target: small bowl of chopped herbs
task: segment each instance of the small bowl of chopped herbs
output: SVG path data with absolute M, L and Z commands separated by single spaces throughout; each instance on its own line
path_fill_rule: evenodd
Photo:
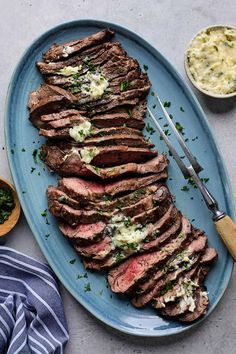
M 2 178 L 0 178 L 0 243 L 3 243 L 5 240 L 4 236 L 13 229 L 17 222 L 19 218 L 20 214 L 20 204 L 15 190 L 13 186 L 6 180 Z

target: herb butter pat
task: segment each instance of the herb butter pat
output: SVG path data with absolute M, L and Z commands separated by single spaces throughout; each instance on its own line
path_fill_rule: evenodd
M 75 126 L 74 127 L 69 129 L 69 135 L 77 142 L 82 142 L 84 141 L 86 137 L 90 136 L 91 132 L 91 128 L 92 126 L 90 122 L 86 121 L 85 122 Z
M 113 246 L 127 250 L 130 249 L 139 249 L 141 241 L 146 237 L 147 233 L 148 225 L 144 227 L 140 224 L 131 224 L 130 219 L 126 217 L 122 214 L 118 214 L 111 218 L 110 222 L 107 226 L 112 236 L 112 240 Z
M 88 95 L 89 95 L 95 100 L 101 98 L 107 88 L 108 88 L 109 84 L 105 77 L 101 74 L 94 74 L 89 72 L 86 74 L 86 78 L 88 82 L 88 84 L 83 84 L 81 88 L 82 93 Z
M 228 94 L 236 91 L 236 30 L 222 27 L 218 27 L 214 28 L 208 29 L 198 34 L 193 40 L 187 52 L 187 58 L 190 72 L 197 85 L 203 90 L 219 94 Z
M 96 147 L 86 147 L 81 150 L 80 149 L 81 160 L 84 162 L 89 164 L 93 159 L 95 156 L 99 154 L 99 149 Z
M 70 76 L 76 74 L 80 71 L 81 71 L 82 67 L 81 65 L 73 67 L 71 66 L 67 66 L 62 69 L 58 70 L 57 73 L 57 74 L 65 76 Z

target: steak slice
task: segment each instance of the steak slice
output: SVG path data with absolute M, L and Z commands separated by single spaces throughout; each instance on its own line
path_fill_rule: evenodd
M 75 209 L 68 205 L 61 203 L 57 200 L 49 198 L 48 200 L 49 210 L 54 216 L 60 219 L 66 221 L 70 225 L 74 226 L 80 223 L 91 223 L 99 221 L 107 222 L 115 215 L 119 214 L 120 210 L 118 209 L 111 211 L 92 210 L 80 209 Z M 124 208 L 123 207 L 122 213 L 126 216 L 132 216 L 133 223 L 153 221 L 157 219 L 163 215 L 168 207 L 169 202 L 169 198 L 164 196 L 163 203 L 154 207 L 153 208 L 153 203 L 148 200 L 142 200 L 139 204 Z M 140 213 L 140 209 L 143 211 Z
M 155 275 L 151 277 L 151 285 L 155 284 L 150 290 L 150 283 L 148 288 L 145 293 L 138 294 L 140 293 L 140 290 L 133 300 L 132 298 L 132 304 L 137 307 L 141 307 L 146 305 L 148 303 L 154 298 L 167 286 L 172 282 L 176 280 L 178 276 L 185 272 L 199 261 L 200 256 L 193 258 L 193 255 L 198 254 L 204 250 L 206 246 L 207 240 L 206 236 L 202 235 L 196 240 L 194 239 L 190 244 L 185 251 L 182 251 L 171 258 L 162 269 L 159 269 Z M 147 285 L 143 287 L 143 288 L 147 288 Z
M 109 127 L 114 126 L 112 127 L 117 127 L 125 125 L 128 127 L 141 130 L 144 128 L 145 124 L 143 120 L 135 118 L 135 117 L 129 115 L 129 113 L 125 112 L 115 112 L 113 113 L 109 113 L 97 115 L 94 115 L 90 120 L 91 123 L 98 128 L 102 128 Z
M 173 290 L 167 291 L 170 293 L 168 299 L 167 304 L 163 301 L 161 312 L 162 315 L 172 317 L 178 317 L 187 313 L 194 313 L 196 309 L 197 299 L 196 295 L 198 290 L 200 290 L 203 281 L 209 270 L 209 268 L 195 266 L 193 269 L 186 273 L 185 277 L 179 279 L 178 283 L 174 286 Z M 205 312 L 208 304 L 208 299 L 206 291 L 203 297 L 206 297 L 207 302 L 203 301 L 206 306 L 203 306 Z M 193 321 L 197 312 L 197 310 L 194 316 L 193 314 Z M 200 316 L 200 315 L 195 318 Z
M 72 171 L 73 166 L 69 159 L 69 163 L 63 161 L 59 166 L 57 160 L 52 159 L 54 154 L 49 157 L 50 163 L 49 167 L 55 171 L 57 171 L 60 175 L 64 175 L 68 174 L 72 170 L 70 175 L 87 176 L 94 176 L 99 177 L 103 180 L 122 176 L 126 174 L 134 174 L 143 175 L 153 173 L 158 173 L 161 179 L 166 177 L 165 169 L 167 168 L 168 161 L 165 155 L 159 155 L 153 159 L 141 164 L 133 163 L 128 163 L 123 165 L 117 166 L 110 168 L 99 168 L 92 165 L 83 163 L 80 159 L 76 157 L 77 164 Z M 51 164 L 56 162 L 56 166 Z
M 104 185 L 103 184 L 91 181 L 87 181 L 80 178 L 77 178 L 72 177 L 68 178 L 63 178 L 59 180 L 59 184 L 58 185 L 60 189 L 66 193 L 70 197 L 80 201 L 96 201 L 101 199 L 102 195 L 104 195 L 105 191 Z
M 105 135 L 104 136 L 92 137 L 88 137 L 82 142 L 77 144 L 77 146 L 117 146 L 115 145 L 121 146 L 126 145 L 124 146 L 136 147 L 149 148 L 153 148 L 155 145 L 142 137 L 142 136 L 126 134 L 121 134 Z M 40 129 L 39 135 L 44 136 L 51 139 L 64 139 L 73 140 L 69 133 L 69 127 L 64 129 L 52 129 L 48 130 L 44 129 Z
M 94 65 L 100 65 L 108 60 L 113 56 L 126 56 L 126 52 L 121 47 L 120 43 L 114 42 L 106 42 L 101 44 L 94 46 L 78 54 L 74 55 L 68 59 L 65 59 L 61 61 L 47 63 L 43 62 L 37 62 L 36 64 L 38 68 L 43 75 L 54 74 L 58 74 L 59 70 L 69 66 L 75 67 L 80 65 L 84 67 L 80 70 L 83 72 L 88 65 L 88 63 Z
M 125 293 L 130 292 L 133 287 L 139 282 L 146 277 L 149 272 L 154 270 L 159 264 L 163 262 L 180 248 L 181 248 L 188 239 L 191 232 L 191 225 L 187 219 L 183 218 L 182 221 L 182 228 L 181 233 L 184 237 L 177 237 L 167 244 L 164 248 L 159 251 L 144 254 L 132 257 L 132 258 L 125 261 L 110 271 L 108 277 L 108 281 L 110 285 L 113 292 L 118 293 Z
M 91 158 L 91 164 L 97 167 L 111 167 L 133 162 L 136 163 L 142 163 L 153 157 L 157 156 L 157 152 L 153 151 L 148 148 L 136 147 L 132 147 L 120 145 L 121 146 L 100 146 L 102 147 L 91 146 L 86 148 L 87 153 Z M 70 144 L 50 143 L 42 145 L 40 154 L 41 158 L 47 165 L 50 169 L 64 175 L 87 175 L 84 171 L 88 168 L 81 162 L 81 148 L 73 147 L 73 144 L 69 149 Z
M 57 111 L 65 107 L 73 104 L 75 97 L 69 92 L 61 88 L 52 85 L 42 84 L 39 89 L 35 91 L 30 93 L 29 98 L 28 105 L 30 112 L 30 116 L 29 118 L 35 126 L 40 126 L 41 123 L 40 116 L 46 114 L 52 113 Z
M 57 44 L 52 45 L 44 54 L 43 57 L 46 62 L 53 62 L 61 60 L 77 53 L 79 53 L 88 48 L 97 45 L 102 42 L 108 41 L 114 34 L 114 33 L 111 29 L 107 28 L 103 30 L 86 37 L 85 38 L 79 39 L 65 43 L 61 45 Z
M 158 200 L 164 199 L 168 195 L 170 195 L 168 188 L 164 185 L 156 183 L 143 189 L 138 190 L 125 196 L 113 199 L 111 196 L 105 194 L 101 196 L 100 200 L 96 202 L 91 201 L 80 198 L 80 201 L 70 197 L 63 191 L 59 187 L 49 186 L 47 192 L 48 197 L 52 200 L 56 200 L 62 203 L 62 204 L 66 204 L 76 209 L 82 208 L 87 209 L 107 211 L 117 209 L 121 210 L 122 209 L 138 203 L 144 199 L 151 197 L 155 202 L 153 203 L 157 204 Z
M 193 312 L 189 311 L 185 312 L 185 314 L 180 317 L 179 318 L 180 321 L 185 322 L 192 322 L 203 316 L 207 311 L 209 301 L 207 293 L 203 287 L 197 289 L 194 294 L 195 308 Z
M 81 243 L 94 241 L 102 236 L 106 225 L 104 222 L 100 221 L 95 223 L 85 224 L 81 224 L 81 223 L 75 226 L 74 227 L 61 221 L 59 223 L 59 228 L 60 230 L 63 234 L 65 236 L 74 243 L 83 242 Z
M 167 177 L 167 174 L 168 173 L 164 172 L 159 174 L 154 174 L 143 177 L 138 177 L 126 178 L 118 181 L 110 182 L 105 185 L 105 193 L 110 195 L 113 196 L 120 193 L 128 191 L 134 191 L 152 184 L 153 183 L 158 181 Z
M 138 286 L 137 291 L 138 294 L 142 294 L 149 291 L 150 290 L 155 286 L 157 281 L 163 276 L 163 273 L 165 269 L 161 269 L 161 270 L 158 269 L 156 273 L 152 274 L 152 276 L 139 284 L 139 288 Z M 178 266 L 178 260 L 181 261 L 181 257 L 178 256 L 183 254 L 182 251 L 176 255 L 175 255 L 169 260 L 167 262 L 164 268 L 170 268 L 174 266 L 175 269 L 176 261 Z M 180 228 L 176 228 L 175 224 L 174 224 L 170 226 L 170 227 L 167 231 L 167 233 L 171 232 L 175 236 Z M 193 234 L 194 238 L 198 238 L 198 237 L 202 236 L 202 232 L 198 230 L 194 230 Z M 191 251 L 192 247 L 189 246 L 189 250 Z M 186 254 L 187 257 L 191 256 L 190 254 Z M 186 252 L 187 251 L 183 251 L 185 254 Z M 171 263 L 171 267 L 170 266 Z

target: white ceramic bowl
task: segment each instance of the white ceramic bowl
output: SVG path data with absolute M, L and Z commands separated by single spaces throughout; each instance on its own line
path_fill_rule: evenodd
M 212 29 L 223 28 L 232 29 L 236 30 L 236 27 L 227 25 L 213 25 L 215 26 L 210 26 L 203 29 L 198 32 L 197 33 L 192 39 L 189 43 L 185 52 L 184 63 L 185 68 L 186 72 L 187 75 L 192 84 L 201 92 L 211 97 L 216 98 L 228 98 L 236 96 L 236 91 L 228 94 L 217 94 L 217 93 L 205 90 L 200 87 L 199 86 L 193 77 L 190 71 L 188 60 L 188 52 L 189 48 L 192 43 L 192 42 L 198 35 L 204 31 Z

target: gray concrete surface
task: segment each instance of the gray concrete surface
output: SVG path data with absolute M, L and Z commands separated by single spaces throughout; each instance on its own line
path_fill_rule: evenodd
M 10 179 L 10 173 L 5 152 L 2 148 L 4 144 L 4 102 L 11 74 L 20 56 L 24 50 L 38 35 L 57 24 L 74 19 L 91 18 L 117 22 L 128 27 L 141 35 L 160 50 L 173 64 L 186 79 L 183 66 L 183 54 L 187 44 L 196 31 L 206 26 L 221 23 L 236 25 L 236 2 L 221 0 L 145 0 L 141 1 L 129 0 L 122 1 L 114 0 L 87 0 L 79 1 L 33 0 L 29 1 L 13 0 L 0 0 L 0 49 L 1 53 L 0 68 L 0 175 Z M 198 328 L 182 337 L 159 341 L 159 340 L 130 337 L 111 330 L 92 317 L 83 307 L 79 305 L 61 285 L 61 291 L 65 307 L 70 333 L 70 340 L 67 347 L 66 354 L 76 354 L 80 353 L 93 354 L 129 354 L 133 353 L 142 354 L 152 353 L 167 354 L 177 353 L 186 354 L 231 354 L 236 353 L 236 276 L 235 271 L 226 294 L 213 314 Z M 200 101 L 207 115 L 225 159 L 233 189 L 234 199 L 236 195 L 236 161 L 235 157 L 236 143 L 235 135 L 236 127 L 236 114 L 235 99 L 225 102 L 217 102 L 198 95 Z M 9 236 L 7 245 L 22 251 L 39 259 L 43 257 L 23 216 L 16 228 Z

